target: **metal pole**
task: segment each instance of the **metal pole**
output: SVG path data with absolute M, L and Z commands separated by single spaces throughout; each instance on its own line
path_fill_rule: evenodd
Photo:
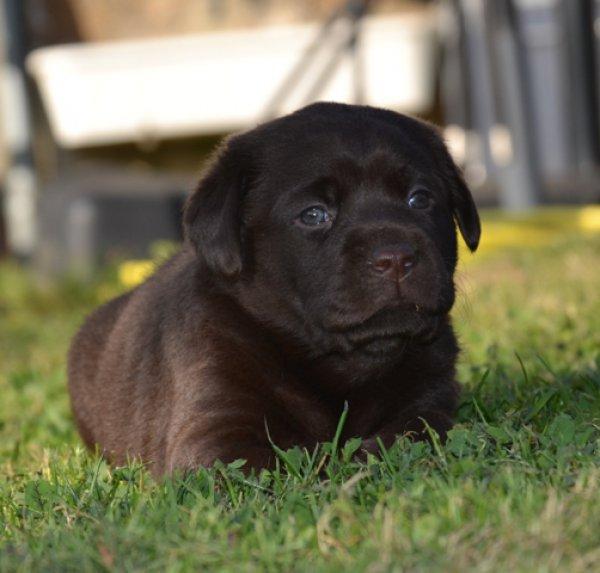
M 512 159 L 507 166 L 499 171 L 500 201 L 501 206 L 509 210 L 524 210 L 538 204 L 541 196 L 541 184 L 536 151 L 536 136 L 532 122 L 531 100 L 526 79 L 522 44 L 519 40 L 518 26 L 514 6 L 512 0 L 499 0 L 490 4 L 493 27 L 491 31 L 498 73 L 497 86 L 504 86 L 503 95 L 504 113 L 512 141 Z
M 3 52 L 3 60 L 0 65 L 0 121 L 8 157 L 8 163 L 4 184 L 4 214 L 6 222 L 9 252 L 20 258 L 30 258 L 34 251 L 36 240 L 36 217 L 35 213 L 36 193 L 36 184 L 31 142 L 31 131 L 24 65 L 25 51 L 23 17 L 23 3 L 19 0 L 0 0 L 0 37 L 4 39 Z
M 364 99 L 364 76 L 363 63 L 361 59 L 360 43 L 361 21 L 367 13 L 372 0 L 348 0 L 343 5 L 334 10 L 322 26 L 314 39 L 308 46 L 299 60 L 286 77 L 266 106 L 263 115 L 264 120 L 272 119 L 277 116 L 281 107 L 297 86 L 308 74 L 318 55 L 333 32 L 337 23 L 345 20 L 350 28 L 342 38 L 335 44 L 331 53 L 313 81 L 304 98 L 304 102 L 309 102 L 318 97 L 330 80 L 345 52 L 349 53 L 353 60 L 353 86 L 355 103 L 362 103 Z
M 494 161 L 489 136 L 497 122 L 496 113 L 489 38 L 487 33 L 484 0 L 460 0 L 455 4 L 461 18 L 461 32 L 464 36 L 462 41 L 466 54 L 465 65 L 469 79 L 464 89 L 469 90 L 468 105 L 469 130 L 466 145 L 467 162 L 465 172 L 469 181 L 475 186 L 490 180 L 495 181 L 497 173 L 497 167 Z
M 353 63 L 353 80 L 354 104 L 364 104 L 366 100 L 365 71 L 363 55 L 363 51 L 361 48 L 362 30 L 364 17 L 369 9 L 370 0 L 355 2 L 352 26 L 352 33 L 349 42 L 348 47 Z
M 286 77 L 266 106 L 263 115 L 263 120 L 269 120 L 274 118 L 278 114 L 279 110 L 286 99 L 306 73 L 310 65 L 317 55 L 323 43 L 329 35 L 334 25 L 343 14 L 345 9 L 340 7 L 333 11 L 332 13 L 323 24 L 316 36 L 306 49 L 299 60 Z
M 566 24 L 569 53 L 569 68 L 571 75 L 571 110 L 574 120 L 575 142 L 577 153 L 576 162 L 583 173 L 593 171 L 598 162 L 598 135 L 596 130 L 597 120 L 597 110 L 594 103 L 595 85 L 593 22 L 592 16 L 593 12 L 591 3 L 587 0 L 581 0 L 577 2 L 570 0 L 563 0 L 562 6 L 566 20 Z

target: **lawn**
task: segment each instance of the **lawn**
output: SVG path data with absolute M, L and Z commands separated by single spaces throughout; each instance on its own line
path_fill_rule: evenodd
M 600 234 L 579 229 L 577 225 L 556 229 L 543 220 L 529 243 L 526 226 L 513 235 L 519 241 L 501 240 L 463 263 L 457 278 L 459 295 L 453 318 L 464 348 L 458 373 L 464 392 L 456 426 L 445 446 L 409 443 L 405 440 L 362 465 L 351 461 L 357 443 L 329 444 L 314 452 L 281 452 L 279 469 L 246 478 L 237 464 L 205 470 L 190 478 L 157 483 L 136 463 L 115 470 L 83 449 L 74 430 L 65 388 L 65 354 L 70 337 L 90 308 L 123 290 L 116 267 L 105 271 L 89 286 L 70 281 L 45 289 L 34 288 L 27 274 L 9 263 L 0 264 L 0 571 L 358 571 L 570 571 L 600 571 Z M 488 214 L 485 218 L 490 228 L 499 225 L 498 215 Z

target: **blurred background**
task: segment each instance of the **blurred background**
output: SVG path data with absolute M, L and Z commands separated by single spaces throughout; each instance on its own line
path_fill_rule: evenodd
M 382 106 L 430 120 L 441 126 L 456 161 L 461 165 L 479 206 L 519 215 L 547 205 L 572 205 L 568 211 L 545 211 L 540 228 L 551 233 L 558 223 L 598 230 L 600 219 L 596 205 L 600 196 L 600 0 L 305 0 L 0 0 L 1 77 L 0 90 L 0 253 L 31 266 L 41 276 L 89 276 L 106 261 L 148 258 L 150 246 L 180 239 L 180 209 L 211 150 L 223 135 L 291 111 L 318 99 Z M 511 227 L 505 234 L 520 242 L 524 237 Z

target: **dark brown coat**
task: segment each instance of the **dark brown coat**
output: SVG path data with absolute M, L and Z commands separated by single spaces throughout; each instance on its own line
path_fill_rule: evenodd
M 262 468 L 275 458 L 265 430 L 279 447 L 308 446 L 331 439 L 345 402 L 350 406 L 342 437 L 362 436 L 365 449 L 375 451 L 377 435 L 387 444 L 409 430 L 422 437 L 424 419 L 443 436 L 451 426 L 458 393 L 453 369 L 458 349 L 448 315 L 454 300 L 453 275 L 457 253 L 454 220 L 472 251 L 477 247 L 480 231 L 478 215 L 469 192 L 435 130 L 422 122 L 385 110 L 336 104 L 317 104 L 228 139 L 186 205 L 184 220 L 187 240 L 181 252 L 163 266 L 145 284 L 95 310 L 75 337 L 69 355 L 69 384 L 76 421 L 86 444 L 99 446 L 117 465 L 134 455 L 151 464 L 155 475 L 243 457 L 250 467 Z

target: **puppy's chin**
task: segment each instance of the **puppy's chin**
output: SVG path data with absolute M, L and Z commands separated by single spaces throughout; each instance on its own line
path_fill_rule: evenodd
M 376 312 L 365 320 L 331 327 L 327 330 L 328 346 L 329 351 L 345 354 L 359 353 L 383 360 L 387 356 L 396 360 L 408 342 L 427 342 L 434 339 L 447 314 L 447 309 L 429 310 L 414 305 L 407 305 L 386 307 Z
M 403 341 L 429 339 L 439 326 L 440 318 L 446 314 L 442 312 L 427 311 L 416 305 L 385 308 L 379 311 L 363 323 L 356 325 L 345 333 L 347 338 L 357 349 L 384 350 L 388 348 L 392 349 L 402 345 Z
M 414 306 L 412 311 L 396 309 L 384 309 L 363 323 L 346 328 L 343 332 L 328 332 L 322 339 L 318 349 L 312 357 L 319 371 L 327 374 L 320 379 L 332 392 L 345 391 L 349 388 L 358 386 L 374 377 L 383 376 L 411 355 L 415 345 L 432 343 L 442 332 L 447 321 L 447 314 L 427 314 L 415 311 Z

